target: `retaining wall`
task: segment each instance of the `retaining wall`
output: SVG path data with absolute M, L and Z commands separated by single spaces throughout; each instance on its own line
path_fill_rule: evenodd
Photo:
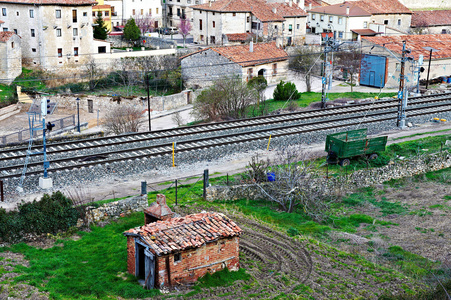
M 0 109 L 0 121 L 5 119 L 11 116 L 20 112 L 20 105 L 18 104 L 13 104 L 11 105 L 10 105 Z
M 100 207 L 88 206 L 85 208 L 87 219 L 88 224 L 95 223 L 107 220 L 111 218 L 117 218 L 121 216 L 135 212 L 143 211 L 148 205 L 147 195 L 142 196 L 136 196 L 104 204 Z M 77 227 L 81 227 L 85 224 L 82 219 L 77 220 Z
M 346 179 L 334 177 L 324 182 L 324 178 L 318 179 L 318 184 L 327 184 L 327 188 L 331 190 L 339 185 L 348 184 L 349 186 L 362 187 L 370 186 L 382 183 L 394 179 L 398 179 L 443 169 L 451 166 L 451 154 L 446 150 L 441 153 L 430 154 L 411 160 L 399 160 L 391 163 L 383 167 L 357 171 L 348 175 Z M 262 199 L 264 197 L 259 186 L 252 185 L 220 186 L 211 186 L 207 188 L 206 197 L 207 201 L 222 200 L 252 199 Z

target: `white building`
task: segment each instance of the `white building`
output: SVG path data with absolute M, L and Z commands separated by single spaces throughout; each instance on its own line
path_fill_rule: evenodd
M 12 31 L 21 37 L 21 44 L 23 60 L 23 64 L 38 67 L 52 71 L 64 66 L 78 67 L 89 54 L 93 53 L 92 6 L 97 3 L 93 0 L 29 0 L 25 1 L 15 0 L 0 0 L 0 6 L 1 10 L 0 19 L 3 23 L 1 28 L 5 31 Z
M 2 31 L 0 34 L 0 83 L 6 84 L 10 84 L 15 78 L 21 74 L 22 70 L 21 38 L 13 32 L 9 31 Z
M 162 23 L 163 13 L 161 0 L 105 0 L 104 3 L 112 7 L 112 26 L 122 26 L 131 18 L 151 18 L 153 22 L 153 25 L 155 28 L 162 27 Z

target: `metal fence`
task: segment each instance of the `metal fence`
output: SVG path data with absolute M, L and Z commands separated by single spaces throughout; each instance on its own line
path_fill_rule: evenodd
M 181 177 L 174 179 L 158 182 L 154 182 L 148 185 L 146 182 L 142 182 L 142 194 L 147 194 L 147 192 L 157 192 L 165 195 L 168 202 L 172 202 L 176 205 L 178 205 L 179 201 L 186 200 L 190 197 L 199 198 L 206 198 L 206 189 L 209 184 L 209 174 L 208 170 L 204 170 L 204 172 L 200 174 L 197 174 L 185 177 Z
M 15 143 L 24 141 L 28 141 L 30 138 L 30 129 L 25 129 L 20 131 L 6 135 L 0 137 L 0 145 L 5 145 L 11 143 Z M 59 130 L 65 128 L 69 126 L 75 126 L 75 114 L 67 117 L 55 120 L 49 121 L 53 124 L 56 124 L 52 131 Z M 38 131 L 34 131 L 34 138 L 38 138 L 38 137 L 42 136 L 42 131 Z M 37 125 L 39 126 L 35 126 L 36 129 L 42 126 L 42 124 Z M 51 132 L 50 135 L 51 137 Z

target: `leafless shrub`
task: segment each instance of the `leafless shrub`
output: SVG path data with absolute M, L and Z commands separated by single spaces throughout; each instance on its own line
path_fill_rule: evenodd
M 140 127 L 143 123 L 145 121 L 142 115 L 142 111 L 139 107 L 135 107 L 122 105 L 117 105 L 106 113 L 104 117 L 103 125 L 105 129 L 106 134 L 118 134 L 130 132 L 138 132 Z
M 181 115 L 179 111 L 175 112 L 177 113 L 172 114 L 172 121 L 176 123 L 178 125 L 176 126 L 180 126 L 184 125 L 185 122 Z
M 246 167 L 247 169 L 247 174 L 250 180 L 257 183 L 266 182 L 267 180 L 267 171 L 268 173 L 270 163 L 269 159 L 265 160 L 259 160 L 258 154 L 256 155 L 251 157 L 251 160 Z
M 78 212 L 80 217 L 83 221 L 83 224 L 86 228 L 89 224 L 89 220 L 88 215 L 86 211 L 86 204 L 92 202 L 94 198 L 92 196 L 89 190 L 85 188 L 82 186 L 77 186 L 79 187 L 74 187 L 68 188 L 65 190 L 65 194 L 72 202 L 73 206 Z

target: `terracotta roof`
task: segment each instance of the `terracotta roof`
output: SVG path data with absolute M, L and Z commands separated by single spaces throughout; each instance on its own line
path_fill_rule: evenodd
M 359 6 L 363 9 L 369 12 L 373 15 L 382 14 L 412 14 L 412 11 L 411 11 L 397 0 L 361 0 L 354 3 Z
M 15 36 L 15 33 L 11 31 L 4 31 L 0 32 L 0 42 L 7 42 L 14 34 Z
M 369 41 L 378 45 L 383 45 L 390 50 L 401 55 L 403 46 L 402 41 L 406 39 L 406 44 L 407 48 L 412 50 L 411 54 L 417 59 L 422 54 L 425 58 L 429 58 L 430 52 L 422 47 L 431 47 L 438 50 L 437 52 L 433 52 L 432 59 L 451 58 L 451 34 L 429 34 L 427 35 L 410 35 L 388 36 L 362 37 L 363 40 Z
M 150 206 L 144 210 L 144 214 L 149 214 L 161 220 L 162 219 L 166 217 L 172 217 L 174 214 L 170 208 L 167 205 L 165 196 L 161 194 L 157 194 L 155 202 L 152 202 Z
M 268 43 L 263 43 L 253 44 L 253 52 L 249 52 L 250 45 L 236 45 L 232 46 L 212 47 L 206 48 L 183 56 L 179 59 L 183 59 L 187 57 L 204 51 L 211 50 L 216 52 L 220 54 L 230 60 L 242 66 L 242 67 L 259 65 L 279 61 L 283 61 L 288 59 L 288 54 L 282 49 L 276 46 L 275 42 Z
M 193 248 L 198 248 L 210 242 L 216 241 L 222 238 L 229 237 L 238 236 L 243 232 L 235 223 L 222 213 L 210 212 L 194 214 L 183 217 L 174 218 L 164 221 L 159 221 L 152 223 L 126 231 L 124 235 L 140 236 L 142 241 L 149 245 L 149 248 L 158 256 Z
M 228 41 L 246 41 L 250 39 L 255 36 L 254 34 L 250 33 L 234 33 L 232 34 L 225 34 L 227 37 Z
M 329 14 L 331 15 L 348 16 L 354 17 L 359 16 L 372 16 L 370 15 L 372 14 L 367 11 L 356 5 L 356 2 L 344 2 L 342 3 L 328 6 L 320 7 L 310 10 L 309 9 L 308 12 L 319 13 Z M 349 16 L 347 13 L 347 9 L 349 6 Z
M 93 11 L 95 9 L 110 9 L 111 7 L 111 5 L 96 5 L 92 7 Z
M 305 0 L 304 3 L 304 7 L 308 7 L 310 4 L 311 2 L 312 6 L 313 7 L 322 6 L 326 6 L 330 5 L 325 2 L 320 0 Z
M 0 19 L 0 24 L 3 24 L 5 22 L 1 20 Z
M 0 3 L 6 3 L 25 4 L 46 5 L 75 5 L 73 6 L 82 5 L 90 5 L 97 4 L 97 2 L 93 0 L 0 0 Z
M 362 36 L 373 36 L 378 34 L 378 33 L 371 29 L 351 29 L 351 31 L 356 33 Z
M 412 15 L 411 24 L 412 27 L 435 26 L 446 25 L 451 25 L 451 10 L 432 10 L 430 11 L 414 11 Z
M 297 4 L 293 3 L 291 8 L 288 3 L 267 3 L 262 0 L 217 0 L 217 1 L 206 3 L 199 5 L 192 6 L 193 9 L 220 12 L 246 12 L 251 13 L 262 22 L 279 21 L 285 21 L 284 17 L 303 16 L 308 16 Z

